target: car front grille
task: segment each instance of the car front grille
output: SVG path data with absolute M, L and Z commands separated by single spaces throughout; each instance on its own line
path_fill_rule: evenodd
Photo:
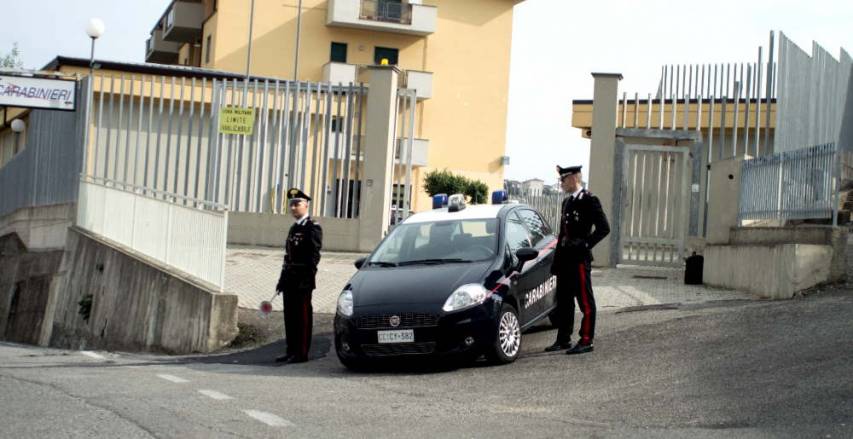
M 366 344 L 361 346 L 364 353 L 368 356 L 380 357 L 402 355 L 415 355 L 430 354 L 435 351 L 436 342 L 424 342 L 422 343 L 410 343 L 388 344 Z
M 436 326 L 438 318 L 436 315 L 425 313 L 417 313 L 407 312 L 409 313 L 390 314 L 376 314 L 360 316 L 357 320 L 357 328 L 362 329 L 392 329 L 415 328 L 429 327 Z M 393 328 L 390 323 L 390 318 L 397 315 L 400 319 L 400 324 Z

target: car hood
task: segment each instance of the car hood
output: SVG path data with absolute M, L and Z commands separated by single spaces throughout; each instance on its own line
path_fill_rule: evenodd
M 437 304 L 441 306 L 455 289 L 462 285 L 472 283 L 483 283 L 486 271 L 491 267 L 491 261 L 468 263 L 450 263 L 435 265 L 422 265 L 388 268 L 373 267 L 361 270 L 353 277 L 350 283 L 354 296 L 354 306 L 358 308 L 368 306 L 399 304 Z

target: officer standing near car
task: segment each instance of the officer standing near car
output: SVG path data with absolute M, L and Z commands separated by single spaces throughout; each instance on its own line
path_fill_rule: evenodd
M 321 256 L 322 240 L 322 227 L 308 215 L 308 209 L 311 198 L 300 190 L 295 188 L 289 190 L 287 196 L 291 212 L 296 221 L 291 227 L 286 240 L 284 262 L 276 288 L 277 292 L 283 295 L 286 344 L 286 354 L 277 358 L 276 362 L 293 363 L 307 362 L 311 342 L 313 321 L 312 294 L 316 286 L 316 275 Z
M 579 354 L 593 351 L 593 343 L 595 327 L 596 307 L 590 278 L 593 247 L 609 234 L 610 230 L 607 218 L 597 197 L 582 187 L 581 166 L 564 168 L 557 166 L 562 189 L 567 195 L 562 204 L 559 238 L 551 271 L 557 278 L 557 300 L 558 330 L 556 342 L 544 350 L 549 352 L 567 349 L 567 354 Z M 574 329 L 575 301 L 577 301 L 583 315 L 579 331 L 579 342 L 572 347 L 571 336 Z

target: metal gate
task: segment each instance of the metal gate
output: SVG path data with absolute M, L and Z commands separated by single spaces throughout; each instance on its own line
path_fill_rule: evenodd
M 646 145 L 626 145 L 623 175 L 623 211 L 620 241 L 620 263 L 636 265 L 679 266 L 683 263 L 685 235 L 689 222 L 689 194 L 690 182 L 689 149 L 685 147 Z

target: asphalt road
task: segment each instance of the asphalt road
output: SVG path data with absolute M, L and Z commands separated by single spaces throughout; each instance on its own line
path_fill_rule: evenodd
M 331 351 L 327 333 L 315 336 L 314 361 L 300 365 L 278 366 L 271 362 L 282 346 L 278 343 L 246 351 L 197 358 L 62 351 L 0 343 L 0 436 L 12 438 L 137 437 L 528 437 L 695 437 L 702 438 L 853 437 L 853 291 L 837 289 L 785 302 L 735 301 L 669 308 L 633 309 L 600 314 L 595 353 L 574 357 L 539 352 L 554 339 L 554 330 L 541 326 L 524 336 L 524 356 L 514 364 L 497 368 L 479 364 L 441 368 L 428 364 L 357 374 L 342 369 Z M 327 317 L 319 325 L 322 333 L 329 330 Z

